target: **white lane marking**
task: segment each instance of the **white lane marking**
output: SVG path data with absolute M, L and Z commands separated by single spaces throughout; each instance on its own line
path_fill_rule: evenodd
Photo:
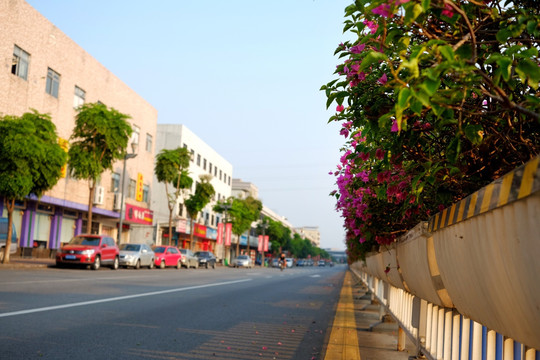
M 140 294 L 122 296 L 97 300 L 88 301 L 69 304 L 60 305 L 24 310 L 5 313 L 0 313 L 0 318 L 28 314 L 32 313 L 49 311 L 63 309 L 67 308 L 84 306 L 102 303 L 118 301 L 143 297 L 166 294 L 171 293 L 211 287 L 220 286 L 251 281 L 253 279 L 240 279 L 242 280 L 229 281 L 225 282 L 193 286 L 152 292 Z
M 14 282 L 10 282 L 0 283 L 1 286 L 8 285 L 17 285 L 37 283 L 45 284 L 61 282 L 74 282 L 72 281 L 80 282 L 84 281 L 105 280 L 116 280 L 120 279 L 124 280 L 134 278 L 130 275 L 126 276 L 118 277 L 120 276 L 110 277 L 101 277 L 87 278 L 57 279 L 45 279 L 26 281 Z M 138 276 L 136 280 L 143 278 L 151 277 L 153 276 Z
M 316 274 L 315 275 L 311 275 L 310 277 L 315 278 L 322 277 L 320 275 Z

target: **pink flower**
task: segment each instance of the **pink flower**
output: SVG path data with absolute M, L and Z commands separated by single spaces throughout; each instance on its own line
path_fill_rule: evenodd
M 378 81 L 381 85 L 385 85 L 387 81 L 387 76 L 388 75 L 384 74 L 378 79 Z
M 359 156 L 363 161 L 367 161 L 369 158 L 369 153 L 360 152 L 359 155 Z
M 447 2 L 445 5 L 445 7 L 441 14 L 446 16 L 450 18 L 453 17 L 454 14 L 453 9 Z
M 386 3 L 384 3 L 380 5 L 372 10 L 373 13 L 385 17 L 389 18 L 393 16 L 393 15 L 390 11 L 390 5 Z
M 350 48 L 350 52 L 358 54 L 364 51 L 365 47 L 365 44 L 359 44 Z
M 391 131 L 394 132 L 398 132 L 399 130 L 399 128 L 396 120 L 394 119 L 392 120 L 392 124 Z
M 378 24 L 374 22 L 366 20 L 365 19 L 363 23 L 370 29 L 371 34 L 375 34 L 378 28 Z
M 384 150 L 380 149 L 377 149 L 375 155 L 378 160 L 380 160 L 384 159 L 385 154 Z
M 344 106 L 343 105 L 339 105 L 336 107 L 336 111 L 338 112 L 342 112 L 344 110 Z

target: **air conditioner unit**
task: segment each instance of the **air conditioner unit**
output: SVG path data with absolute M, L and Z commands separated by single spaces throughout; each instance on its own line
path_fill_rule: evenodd
M 101 186 L 96 186 L 94 196 L 94 200 L 93 204 L 96 205 L 103 205 L 104 201 L 105 193 L 105 189 Z
M 122 205 L 123 195 L 119 193 L 116 193 L 114 197 L 114 209 L 115 211 L 119 211 L 121 209 Z

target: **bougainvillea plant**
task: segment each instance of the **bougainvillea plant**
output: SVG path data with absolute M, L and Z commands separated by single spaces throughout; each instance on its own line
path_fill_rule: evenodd
M 344 219 L 347 249 L 350 263 L 382 244 L 392 243 L 419 222 L 424 220 L 518 166 L 538 155 L 540 147 L 540 96 L 538 90 L 540 78 L 540 8 L 534 0 L 499 1 L 493 0 L 358 0 L 344 10 L 346 18 L 344 32 L 350 33 L 355 40 L 340 44 L 336 51 L 341 61 L 336 70 L 337 78 L 321 88 L 326 92 L 328 108 L 335 106 L 336 111 L 329 121 L 342 122 L 341 134 L 346 138 L 341 159 L 335 171 L 337 190 L 331 194 L 337 198 L 336 207 Z

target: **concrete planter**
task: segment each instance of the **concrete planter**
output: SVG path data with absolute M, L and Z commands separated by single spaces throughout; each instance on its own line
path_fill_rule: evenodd
M 538 166 L 540 156 L 433 217 L 429 222 L 420 224 L 398 241 L 393 251 L 383 252 L 365 259 L 371 274 L 422 299 L 439 306 L 449 308 L 455 307 L 459 313 L 499 333 L 514 339 L 530 347 L 540 349 L 540 174 Z M 384 269 L 390 263 L 389 273 L 384 275 Z

